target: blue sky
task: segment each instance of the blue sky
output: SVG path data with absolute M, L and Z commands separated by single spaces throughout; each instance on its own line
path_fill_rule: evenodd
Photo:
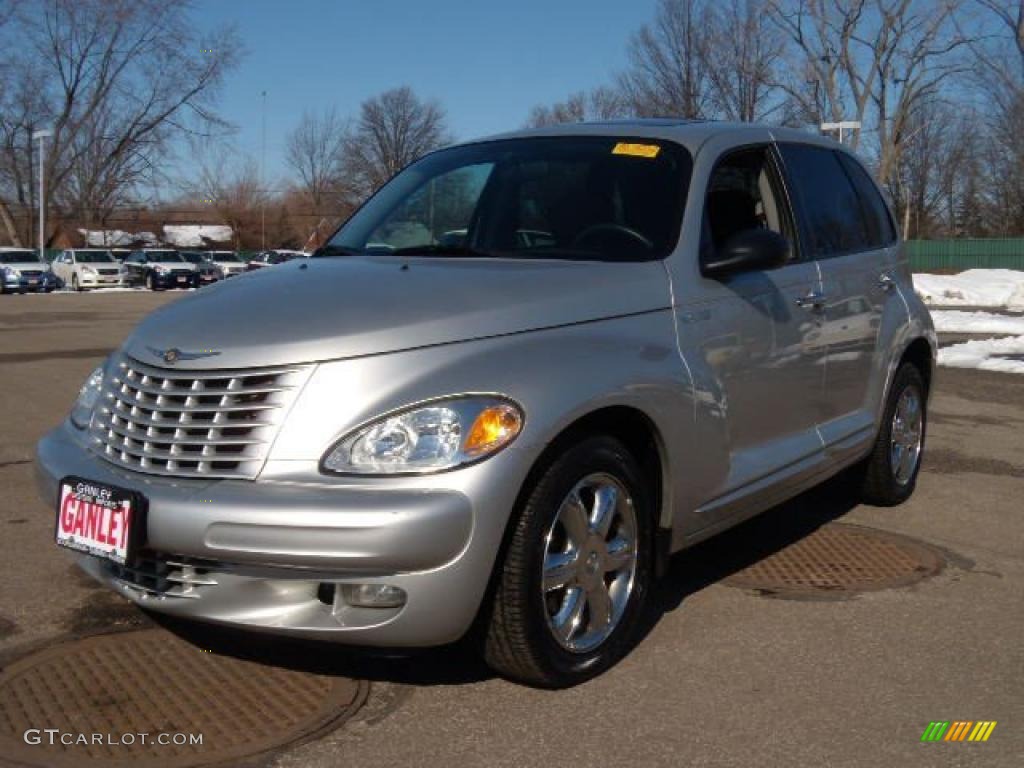
M 219 112 L 239 128 L 233 142 L 240 151 L 259 158 L 261 125 L 261 91 L 267 90 L 267 174 L 272 179 L 286 173 L 283 158 L 284 138 L 305 111 L 335 106 L 341 115 L 357 116 L 361 101 L 387 88 L 409 84 L 420 96 L 438 99 L 447 110 L 450 125 L 457 137 L 464 139 L 522 126 L 532 105 L 560 100 L 570 93 L 606 82 L 625 64 L 628 36 L 653 17 L 655 0 L 520 0 L 507 2 L 479 0 L 195 0 L 195 20 L 203 29 L 234 21 L 249 52 L 227 81 Z

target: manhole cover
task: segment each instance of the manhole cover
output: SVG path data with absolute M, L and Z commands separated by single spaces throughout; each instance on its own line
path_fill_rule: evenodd
M 56 645 L 13 662 L 0 675 L 0 754 L 22 764 L 38 766 L 82 766 L 93 762 L 104 765 L 182 767 L 221 763 L 283 747 L 339 723 L 356 710 L 366 695 L 359 681 L 269 666 L 204 651 L 161 629 L 101 635 Z M 201 744 L 189 742 L 193 734 L 201 734 Z M 52 736 L 42 729 L 59 729 Z
M 841 596 L 864 591 L 872 591 L 907 585 L 937 573 L 943 567 L 943 560 L 939 554 L 926 545 L 896 534 L 844 524 L 830 524 L 817 529 L 808 535 L 723 580 L 727 586 L 756 590 L 775 596 Z

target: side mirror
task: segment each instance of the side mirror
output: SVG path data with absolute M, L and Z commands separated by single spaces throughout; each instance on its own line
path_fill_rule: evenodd
M 781 235 L 770 230 L 758 228 L 745 230 L 732 235 L 720 250 L 702 264 L 702 272 L 706 277 L 719 278 L 738 272 L 774 269 L 786 263 L 790 250 L 790 242 Z

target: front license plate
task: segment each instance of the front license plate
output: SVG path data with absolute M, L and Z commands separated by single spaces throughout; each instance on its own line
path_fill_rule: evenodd
M 136 492 L 76 477 L 67 477 L 61 480 L 56 519 L 56 544 L 121 564 L 129 562 L 136 548 L 135 541 L 143 528 L 141 519 L 146 499 Z
M 183 283 L 187 282 L 187 277 L 180 276 L 178 277 L 177 278 L 177 282 L 182 283 Z
M 38 280 L 36 279 L 29 279 L 28 282 L 29 285 L 36 285 L 38 282 Z

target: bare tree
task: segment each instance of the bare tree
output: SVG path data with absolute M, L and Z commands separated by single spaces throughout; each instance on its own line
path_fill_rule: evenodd
M 207 142 L 194 142 L 192 146 L 199 163 L 199 172 L 181 184 L 187 200 L 193 204 L 199 203 L 208 208 L 216 219 L 230 225 L 236 237 L 235 247 L 254 247 L 260 244 L 261 221 L 271 200 L 271 195 L 262 182 L 257 162 L 251 157 L 237 156 L 224 146 L 212 146 Z M 251 239 L 247 242 L 241 239 L 244 234 L 249 234 Z
M 19 55 L 12 87 L 3 92 L 0 107 L 0 193 L 28 206 L 35 205 L 31 133 L 44 125 L 54 132 L 47 144 L 47 175 L 46 208 L 55 201 L 86 222 L 102 219 L 143 177 L 153 177 L 170 153 L 172 138 L 191 132 L 206 132 L 227 127 L 212 108 L 224 76 L 238 60 L 242 46 L 231 28 L 202 35 L 189 19 L 189 0 L 37 0 L 21 3 L 21 11 L 5 29 L 0 44 L 9 45 L 16 39 Z
M 707 41 L 702 47 L 712 91 L 711 97 L 717 112 L 727 119 L 748 122 L 764 120 L 780 110 L 782 103 L 779 92 L 777 71 L 785 46 L 784 37 L 766 15 L 766 0 L 723 0 L 708 11 Z
M 343 153 L 347 130 L 346 122 L 338 116 L 335 110 L 331 109 L 318 116 L 308 112 L 304 114 L 299 124 L 287 137 L 285 158 L 288 165 L 298 175 L 301 189 L 314 210 L 320 211 L 327 200 L 335 196 L 341 184 Z
M 788 34 L 802 60 L 797 70 L 809 75 L 821 96 L 812 107 L 833 120 L 858 120 L 876 139 L 877 175 L 884 183 L 890 180 L 898 164 L 909 121 L 925 100 L 939 92 L 942 84 L 958 73 L 967 73 L 968 65 L 958 54 L 977 38 L 963 30 L 956 17 L 965 0 L 830 0 L 770 0 L 771 17 Z M 790 83 L 789 95 L 799 98 L 807 93 L 800 83 Z M 852 145 L 856 149 L 861 134 L 853 135 Z
M 363 102 L 358 121 L 346 141 L 344 152 L 345 183 L 351 196 L 359 199 L 371 194 L 400 170 L 423 155 L 448 143 L 452 140 L 446 124 L 445 112 L 438 102 L 421 100 L 409 87 L 405 86 L 384 92 Z
M 654 21 L 642 27 L 632 38 L 629 45 L 629 68 L 619 77 L 619 86 L 632 112 L 639 116 L 677 116 L 685 118 L 700 118 L 710 116 L 714 109 L 713 83 L 708 70 L 707 37 L 710 15 L 707 5 L 699 0 L 659 0 Z
M 549 105 L 540 105 L 533 107 L 527 121 L 527 127 L 540 127 L 568 123 L 576 123 L 591 120 L 604 120 L 627 116 L 629 112 L 629 108 L 621 92 L 608 86 L 601 86 L 589 92 L 578 92 L 570 95 L 566 100 Z

